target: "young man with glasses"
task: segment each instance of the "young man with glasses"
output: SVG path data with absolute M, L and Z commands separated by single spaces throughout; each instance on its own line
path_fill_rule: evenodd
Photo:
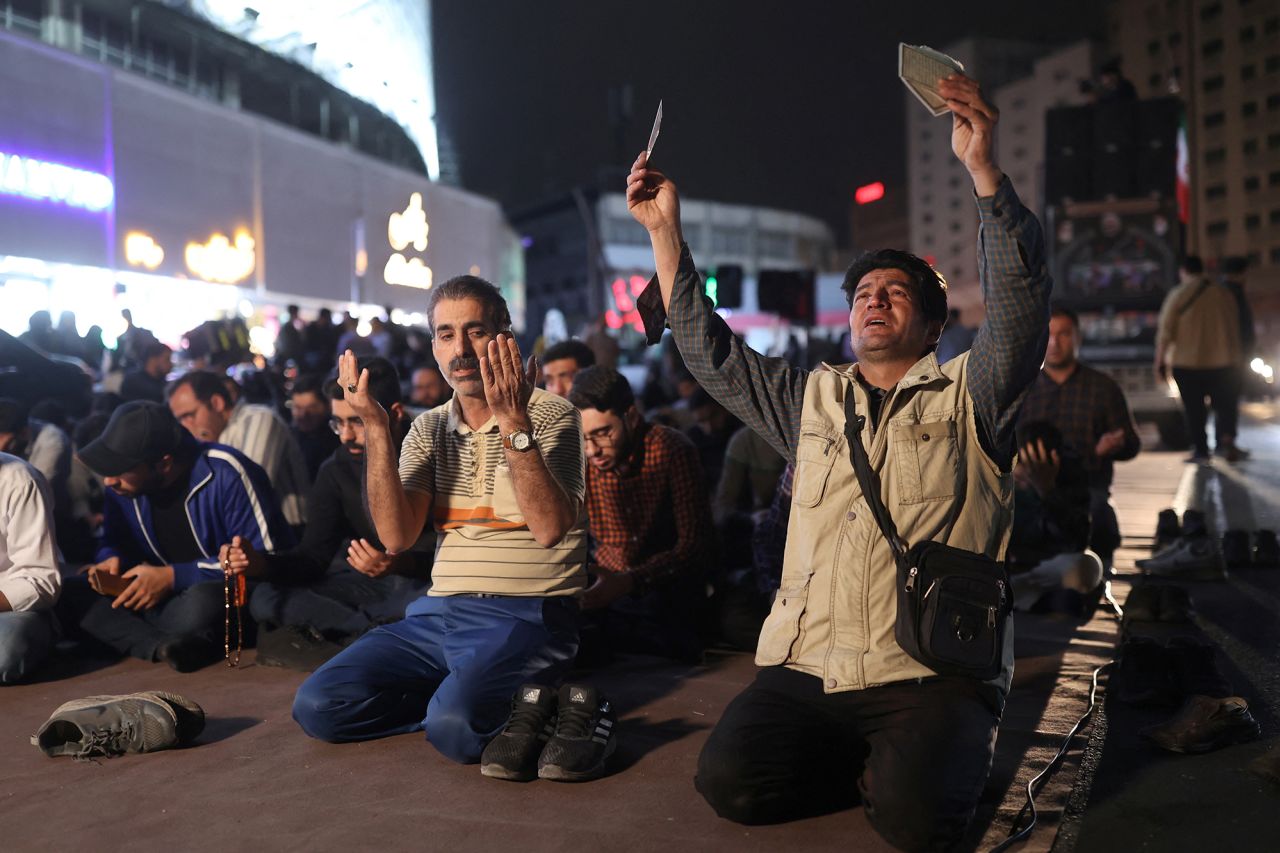
M 258 641 L 258 662 L 310 671 L 375 625 L 402 619 L 405 607 L 429 586 L 435 536 L 426 529 L 412 548 L 394 556 L 388 555 L 363 504 L 362 492 L 365 464 L 365 430 L 334 374 L 322 386 L 333 412 L 325 427 L 338 437 L 340 445 L 322 465 L 308 497 L 309 519 L 298 547 L 283 553 L 260 555 L 250 545 L 231 546 L 228 555 L 234 568 L 244 568 L 249 576 L 263 579 L 250 600 L 250 613 L 263 628 Z M 388 413 L 394 446 L 398 449 L 411 423 L 405 412 L 398 375 L 392 364 L 382 357 L 362 359 L 360 369 L 370 372 L 370 392 Z
M 629 381 L 615 369 L 596 366 L 578 371 L 567 399 L 581 412 L 588 468 L 586 502 L 593 547 L 592 582 L 584 594 L 583 660 L 596 661 L 615 651 L 641 652 L 684 660 L 699 660 L 698 620 L 701 602 L 705 601 L 705 575 L 715 555 L 714 530 L 706 482 L 695 445 L 678 430 L 647 422 L 637 408 Z

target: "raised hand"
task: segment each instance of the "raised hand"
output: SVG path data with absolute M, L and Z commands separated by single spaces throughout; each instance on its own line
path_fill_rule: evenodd
M 1041 439 L 1034 442 L 1029 442 L 1020 449 L 1017 458 L 1019 466 L 1023 467 L 1025 477 L 1042 497 L 1054 489 L 1062 461 L 1057 450 L 1048 450 Z
M 946 99 L 953 116 L 952 144 L 953 152 L 969 172 L 979 190 L 980 195 L 989 195 L 980 184 L 990 182 L 992 193 L 999 180 L 1000 173 L 994 162 L 995 127 L 999 117 L 999 111 L 982 97 L 979 84 L 974 80 L 957 72 L 939 81 L 938 91 Z
M 675 185 L 661 173 L 647 168 L 647 154 L 642 151 L 634 162 L 627 181 L 627 200 L 628 208 L 634 219 L 652 233 L 666 228 L 678 228 L 680 222 L 678 193 Z
M 343 391 L 343 398 L 366 425 L 384 424 L 388 422 L 387 410 L 368 392 L 369 375 L 367 369 L 359 371 L 357 356 L 348 348 L 339 358 L 338 371 L 338 382 Z
M 517 430 L 529 430 L 531 426 L 527 410 L 538 373 L 537 359 L 533 355 L 528 359 L 527 366 L 522 368 L 521 355 L 517 342 L 510 334 L 501 333 L 488 343 L 487 355 L 480 357 L 480 373 L 486 400 L 504 435 Z

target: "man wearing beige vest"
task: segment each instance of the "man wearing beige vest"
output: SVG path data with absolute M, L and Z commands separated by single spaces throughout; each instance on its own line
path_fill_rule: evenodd
M 992 159 L 996 113 L 970 78 L 957 74 L 938 83 L 953 113 L 952 149 L 972 177 L 981 224 L 978 254 L 987 316 L 971 350 L 940 367 L 933 351 L 947 316 L 945 283 L 924 261 L 904 252 L 883 249 L 856 260 L 845 278 L 852 348 L 859 362 L 810 372 L 754 352 L 729 330 L 705 297 L 681 229 L 677 188 L 639 156 L 628 179 L 628 208 L 650 234 L 658 281 L 640 299 L 650 331 L 667 321 L 689 369 L 705 388 L 797 465 L 782 581 L 757 647 L 758 678 L 730 704 L 702 750 L 696 787 L 721 816 L 742 823 L 778 822 L 861 801 L 872 824 L 891 844 L 907 850 L 946 848 L 961 838 L 984 784 L 1012 671 L 1012 629 L 1006 625 L 1001 674 L 990 681 L 938 674 L 909 655 L 895 640 L 896 561 L 857 483 L 845 431 L 847 394 L 869 426 L 859 436 L 880 482 L 880 495 L 907 544 L 931 540 L 1002 560 L 1011 529 L 1014 432 L 1018 407 L 1045 354 L 1050 290 L 1040 227 Z
M 1159 316 L 1154 369 L 1161 380 L 1167 381 L 1170 366 L 1181 397 L 1193 451 L 1187 463 L 1211 463 L 1207 437 L 1208 399 L 1212 405 L 1215 423 L 1215 452 L 1228 462 L 1240 462 L 1249 455 L 1236 444 L 1240 390 L 1241 341 L 1238 303 L 1229 289 L 1203 276 L 1203 261 L 1195 255 L 1184 259 L 1180 273 L 1180 284 L 1166 296 Z

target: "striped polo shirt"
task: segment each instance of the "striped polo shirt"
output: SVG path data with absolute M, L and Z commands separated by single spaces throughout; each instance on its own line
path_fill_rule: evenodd
M 430 595 L 443 596 L 468 593 L 532 596 L 570 595 L 586 587 L 587 519 L 584 507 L 585 471 L 580 413 L 564 399 L 535 388 L 528 407 L 534 438 L 550 471 L 578 507 L 578 521 L 557 545 L 545 549 L 534 539 L 519 508 L 497 421 L 494 417 L 474 431 L 463 420 L 456 397 L 416 417 L 404 441 L 399 464 L 399 474 L 405 490 L 433 495 L 430 517 L 438 535 Z

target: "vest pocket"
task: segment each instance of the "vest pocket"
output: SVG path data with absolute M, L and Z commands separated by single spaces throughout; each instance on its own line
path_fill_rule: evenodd
M 795 480 L 793 486 L 793 504 L 805 507 L 814 507 L 821 501 L 836 455 L 836 440 L 828 434 L 812 432 L 801 432 L 797 447 Z
M 807 582 L 782 584 L 770 612 L 761 629 L 757 647 L 756 661 L 761 666 L 778 665 L 786 661 L 798 636 L 806 597 Z
M 958 466 L 957 455 L 956 421 L 938 421 L 929 423 L 893 425 L 893 442 L 897 465 L 896 480 L 899 503 L 906 504 L 949 499 L 955 497 Z

